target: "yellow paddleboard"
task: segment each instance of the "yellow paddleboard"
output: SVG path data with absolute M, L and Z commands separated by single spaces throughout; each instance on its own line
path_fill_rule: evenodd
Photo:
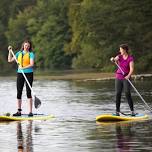
M 28 117 L 28 115 L 26 114 L 22 114 L 22 116 L 0 116 L 0 122 L 5 121 L 16 121 L 31 120 L 47 120 L 53 118 L 55 117 L 52 115 L 48 115 L 38 114 L 34 114 L 33 117 Z
M 104 122 L 108 122 L 121 121 L 132 121 L 143 120 L 147 120 L 149 118 L 148 115 L 144 114 L 136 114 L 136 116 L 123 116 L 125 115 L 121 116 L 116 116 L 112 114 L 104 114 L 100 115 L 96 117 L 96 121 Z

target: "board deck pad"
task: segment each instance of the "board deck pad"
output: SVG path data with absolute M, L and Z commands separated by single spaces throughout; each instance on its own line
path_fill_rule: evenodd
M 1 115 L 0 118 L 0 122 L 3 121 L 16 121 L 31 120 L 47 120 L 55 117 L 52 115 L 37 114 L 34 114 L 33 117 L 28 117 L 28 114 L 22 114 L 22 116 L 9 116 Z
M 105 122 L 107 122 L 111 121 L 109 122 L 120 121 L 134 121 L 141 120 L 145 120 L 149 118 L 148 115 L 144 114 L 136 114 L 136 116 L 127 116 L 123 115 L 121 116 L 117 116 L 113 114 L 102 114 L 96 117 L 96 121 Z

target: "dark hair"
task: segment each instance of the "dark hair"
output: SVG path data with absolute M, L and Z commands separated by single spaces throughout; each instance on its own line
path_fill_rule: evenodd
M 120 47 L 126 51 L 128 54 L 129 48 L 130 47 L 126 44 L 122 44 L 118 47 Z
M 21 50 L 25 49 L 24 48 L 24 44 L 27 43 L 31 44 L 30 45 L 29 51 L 31 52 L 33 50 L 32 46 L 32 42 L 28 40 L 26 40 L 22 43 Z

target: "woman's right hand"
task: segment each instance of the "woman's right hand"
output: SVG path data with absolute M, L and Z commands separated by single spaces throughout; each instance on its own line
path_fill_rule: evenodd
M 119 60 L 119 56 L 115 56 L 117 57 L 112 57 L 109 59 L 113 62 L 117 62 Z
M 9 51 L 12 50 L 12 46 L 8 46 L 8 49 Z
M 111 62 L 115 62 L 114 57 L 111 57 L 110 60 Z

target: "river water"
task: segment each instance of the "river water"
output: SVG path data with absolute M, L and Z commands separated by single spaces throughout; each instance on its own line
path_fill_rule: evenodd
M 63 81 L 35 80 L 34 83 L 33 88 L 37 96 L 42 100 L 42 106 L 37 110 L 34 109 L 34 113 L 53 114 L 55 118 L 45 121 L 32 121 L 10 122 L 0 123 L 0 152 L 14 152 L 18 151 L 37 152 L 78 152 L 128 152 L 132 151 L 133 152 L 152 151 L 152 123 L 151 119 L 149 120 L 137 122 L 122 122 L 110 124 L 102 124 L 95 121 L 95 116 L 105 113 L 111 113 L 115 112 L 115 101 L 114 80 L 100 81 Z M 14 79 L 5 77 L 0 79 L 0 113 L 1 115 L 7 112 L 13 113 L 16 112 L 16 84 Z M 151 97 L 152 95 L 152 80 L 135 81 L 133 83 L 144 98 L 147 104 L 152 107 Z M 134 101 L 136 112 L 141 113 L 150 113 L 146 109 L 142 101 L 132 89 L 132 94 Z M 122 99 L 121 110 L 125 112 L 129 111 L 128 105 L 123 94 Z M 23 98 L 23 113 L 28 113 L 28 106 L 26 99 L 25 91 L 24 89 Z

